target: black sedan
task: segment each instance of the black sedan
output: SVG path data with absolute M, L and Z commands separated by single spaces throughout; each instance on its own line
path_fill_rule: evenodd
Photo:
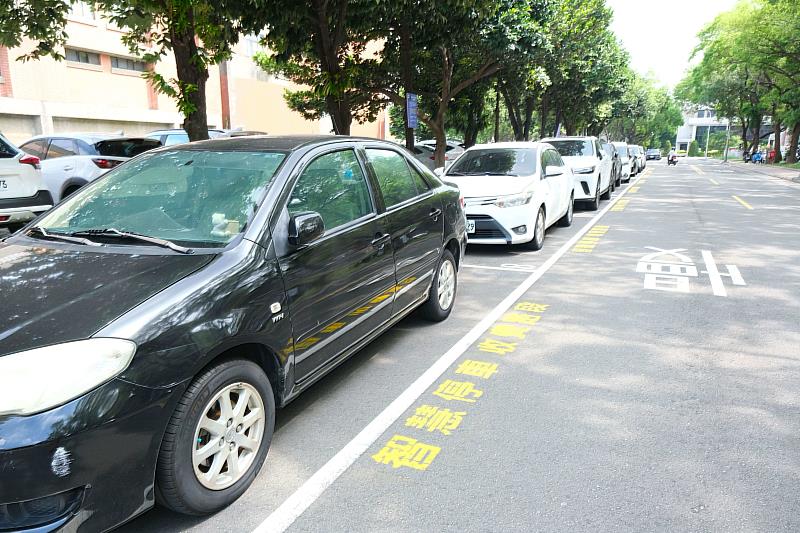
M 397 145 L 377 140 L 340 137 L 240 137 L 165 147 L 142 155 L 110 171 L 0 245 L 0 285 L 4 301 L 0 330 L 0 530 L 103 531 L 125 522 L 158 502 L 178 512 L 197 515 L 215 512 L 233 502 L 249 487 L 265 460 L 273 432 L 276 407 L 285 405 L 357 350 L 416 308 L 430 320 L 444 320 L 454 307 L 458 268 L 465 246 L 465 218 L 458 188 L 445 184 Z
M 660 149 L 652 148 L 646 151 L 646 160 L 661 160 L 662 156 Z

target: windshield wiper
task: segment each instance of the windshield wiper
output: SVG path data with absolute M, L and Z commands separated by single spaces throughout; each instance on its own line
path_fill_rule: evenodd
M 483 175 L 488 176 L 513 176 L 515 177 L 519 175 L 517 174 L 501 172 L 476 172 L 474 173 L 469 173 L 466 175 L 473 176 L 479 176 Z
M 466 175 L 462 172 L 449 172 L 445 174 L 449 176 L 463 176 Z
M 94 229 L 82 230 L 71 233 L 72 236 L 83 235 L 90 235 L 103 237 L 122 238 L 137 240 L 150 243 L 161 247 L 168 248 L 179 253 L 186 254 L 190 254 L 194 253 L 192 249 L 181 246 L 176 244 L 171 241 L 164 239 L 125 231 L 121 231 L 115 228 L 105 228 L 103 229 Z
M 86 238 L 77 237 L 71 236 L 56 232 L 50 232 L 39 226 L 34 226 L 27 231 L 38 233 L 43 237 L 90 246 L 102 246 L 102 244 Z

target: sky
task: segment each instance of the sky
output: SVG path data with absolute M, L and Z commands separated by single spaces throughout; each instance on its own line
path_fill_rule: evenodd
M 659 0 L 607 0 L 607 5 L 613 9 L 614 13 L 612 28 L 630 54 L 632 67 L 643 75 L 651 71 L 662 84 L 672 88 L 682 79 L 689 63 L 689 58 L 697 42 L 696 34 L 720 13 L 731 9 L 736 5 L 736 0 L 671 0 L 667 2 Z

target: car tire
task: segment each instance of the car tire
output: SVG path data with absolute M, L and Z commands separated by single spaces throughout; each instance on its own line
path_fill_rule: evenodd
M 534 237 L 525 245 L 530 249 L 536 251 L 541 250 L 543 246 L 545 235 L 545 212 L 543 207 L 540 207 L 537 213 L 537 216 L 534 228 Z
M 612 193 L 613 189 L 612 188 L 612 183 L 609 183 L 609 185 L 605 192 L 601 195 L 601 199 L 604 200 L 610 200 L 611 198 Z
M 574 216 L 574 194 L 570 196 L 568 208 L 566 213 L 559 219 L 558 224 L 561 227 L 568 227 L 572 225 Z
M 587 206 L 590 211 L 594 211 L 598 210 L 600 204 L 600 200 L 599 179 L 594 199 L 587 201 Z
M 249 487 L 261 468 L 268 452 L 274 429 L 275 415 L 275 400 L 270 382 L 261 367 L 249 360 L 236 359 L 223 362 L 206 370 L 193 381 L 178 403 L 165 431 L 157 461 L 156 483 L 158 503 L 176 512 L 189 515 L 204 515 L 219 511 L 238 499 Z M 199 452 L 212 444 L 211 453 L 206 459 L 200 458 Z M 201 424 L 203 420 L 220 420 L 227 416 L 231 417 L 217 424 L 205 423 L 209 430 Z M 237 466 L 241 471 L 234 471 L 230 459 L 235 449 Z M 255 442 L 255 451 L 239 444 Z M 210 475 L 214 468 L 218 471 L 216 475 Z M 218 412 L 219 417 L 207 416 Z M 245 402 L 240 413 L 239 404 Z M 215 449 L 217 441 L 221 448 Z
M 64 191 L 61 197 L 61 201 L 67 198 L 82 188 L 79 186 L 71 186 L 64 190 Z
M 621 187 L 622 185 L 622 177 L 620 173 L 618 173 L 616 177 L 615 186 L 617 188 Z
M 15 233 L 21 229 L 25 226 L 25 223 L 13 223 L 5 226 L 5 227 L 8 231 L 8 232 L 12 234 Z
M 454 306 L 457 291 L 458 281 L 458 272 L 454 256 L 449 250 L 445 249 L 434 276 L 429 293 L 428 298 L 420 308 L 420 313 L 425 319 L 435 322 L 440 322 L 448 318 Z

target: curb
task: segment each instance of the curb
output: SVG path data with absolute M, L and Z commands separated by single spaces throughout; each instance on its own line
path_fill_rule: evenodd
M 760 174 L 796 183 L 800 183 L 800 172 L 798 172 L 797 176 L 793 177 L 775 174 L 764 170 L 760 170 L 759 165 L 748 165 L 744 163 L 730 163 L 720 162 L 719 164 L 724 166 L 739 167 L 741 166 Z

